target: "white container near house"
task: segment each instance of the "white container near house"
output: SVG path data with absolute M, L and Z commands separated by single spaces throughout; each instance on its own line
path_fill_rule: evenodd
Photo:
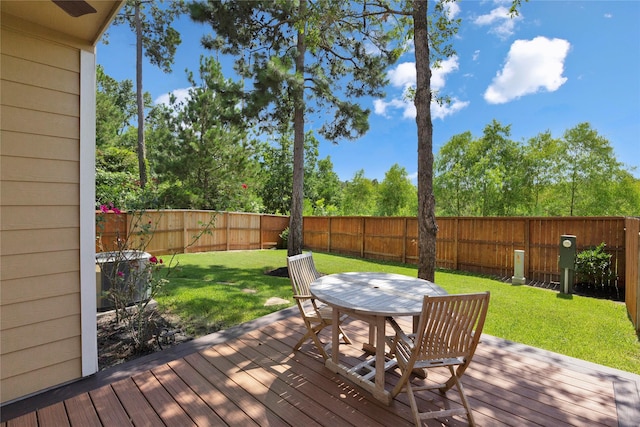
M 133 291 L 132 300 L 128 303 L 135 303 L 150 297 L 149 279 L 149 272 L 148 265 L 151 254 L 137 250 L 126 250 L 122 251 L 101 252 L 96 254 L 96 287 L 97 311 L 104 311 L 114 308 L 112 301 L 105 297 L 105 292 L 111 290 L 115 286 L 122 286 L 133 281 L 135 282 Z

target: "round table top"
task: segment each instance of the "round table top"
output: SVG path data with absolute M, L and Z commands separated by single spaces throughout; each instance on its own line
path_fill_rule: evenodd
M 423 296 L 447 295 L 446 291 L 436 284 L 425 280 L 393 273 L 369 272 L 349 272 L 323 276 L 312 282 L 310 286 L 312 295 L 317 299 L 329 305 L 338 307 L 369 315 L 400 316 L 419 316 L 422 310 Z

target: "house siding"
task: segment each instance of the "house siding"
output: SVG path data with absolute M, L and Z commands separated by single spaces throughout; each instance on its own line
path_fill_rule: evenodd
M 78 47 L 58 43 L 40 34 L 27 33 L 3 17 L 0 56 L 0 179 L 0 303 L 0 404 L 82 377 L 82 357 L 80 255 L 80 51 Z

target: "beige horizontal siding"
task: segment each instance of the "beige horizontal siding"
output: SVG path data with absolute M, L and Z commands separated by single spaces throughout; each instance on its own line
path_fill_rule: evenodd
M 3 129 L 0 133 L 3 143 L 3 147 L 2 154 L 7 156 L 59 160 L 77 161 L 79 157 L 79 145 L 77 139 L 63 138 L 59 138 L 42 135 L 13 132 Z
M 2 230 L 40 230 L 54 228 L 68 228 L 76 226 L 79 219 L 79 206 L 3 206 Z
M 11 104 L 6 103 L 5 105 L 26 109 L 40 111 L 51 111 L 51 106 L 56 105 L 58 114 L 79 117 L 79 95 L 66 92 L 59 91 L 8 81 L 2 81 L 0 85 L 0 90 L 4 97 L 9 100 Z
M 2 170 L 0 174 L 3 180 L 16 181 L 33 181 L 63 183 L 79 183 L 79 177 L 78 162 L 27 158 L 3 156 L 1 166 Z
M 81 358 L 76 358 L 25 373 L 24 374 L 2 379 L 2 395 L 3 401 L 11 400 L 20 397 L 67 382 L 77 377 L 77 372 L 81 371 Z
M 39 277 L 68 272 L 75 272 L 79 274 L 79 251 L 75 250 L 59 251 L 51 252 L 2 256 L 2 269 L 0 273 L 1 280 L 8 280 L 27 277 Z M 43 277 L 43 280 L 51 280 L 47 277 Z
M 31 62 L 53 68 L 57 68 L 77 73 L 80 66 L 79 56 L 77 50 L 68 48 L 53 41 L 49 41 L 39 38 L 25 36 L 10 30 L 3 30 L 1 34 L 1 48 L 2 54 L 8 57 L 14 57 L 19 60 Z
M 5 330 L 0 338 L 0 344 L 3 354 L 13 353 L 34 347 L 34 343 L 31 337 L 41 333 L 49 337 L 50 342 L 60 341 L 76 337 L 80 335 L 80 315 L 72 315 L 44 322 L 33 324 L 11 329 Z
M 0 193 L 2 196 L 0 200 L 0 205 L 9 206 L 15 206 L 19 205 L 23 207 L 32 206 L 72 205 L 77 204 L 77 199 L 78 183 L 49 183 L 35 182 L 13 181 L 3 181 L 0 185 Z
M 2 143 L 0 155 L 0 172 L 2 197 L 0 203 L 0 273 L 2 298 L 0 302 L 0 402 L 4 402 L 78 378 L 82 375 L 80 304 L 80 97 L 80 54 L 77 48 L 46 40 L 41 34 L 31 37 L 11 22 L 7 23 L 3 14 L 0 65 L 0 124 Z M 8 30 L 6 24 L 17 30 Z
M 46 112 L 31 110 L 27 110 L 9 106 L 3 106 L 0 110 L 1 118 L 0 123 L 3 129 L 10 131 L 36 134 L 57 137 L 71 138 L 79 140 L 79 118 L 77 117 L 60 115 L 53 112 Z
M 77 280 L 78 272 L 73 271 L 69 272 L 47 274 L 46 279 L 41 276 L 28 277 L 9 280 L 3 280 L 2 289 L 2 304 L 6 306 L 12 304 L 54 297 L 73 293 L 77 291 Z
M 41 64 L 10 56 L 8 56 L 3 53 L 0 58 L 3 66 L 3 80 L 38 87 L 44 87 L 52 90 L 79 95 L 79 73 L 59 68 Z M 12 101 L 9 105 L 16 102 Z
M 3 325 L 3 329 L 10 329 L 51 320 L 72 315 L 80 314 L 78 293 L 71 293 L 73 294 L 64 295 L 14 304 L 4 305 L 0 317 Z M 47 342 L 48 338 L 42 335 L 40 342 Z M 35 344 L 39 341 L 34 341 Z
M 70 338 L 37 346 L 21 351 L 5 354 L 3 354 L 3 363 L 0 367 L 0 379 L 5 379 L 40 369 L 72 359 L 80 353 L 80 336 Z
M 7 252 L 3 251 L 3 255 L 16 255 L 34 253 L 44 253 L 58 251 L 74 250 L 79 250 L 79 230 L 76 228 L 54 228 L 56 229 L 41 230 L 38 234 L 39 240 L 36 241 L 32 238 L 33 234 L 33 230 L 18 230 L 10 232 L 6 232 L 3 236 L 2 246 L 6 248 Z

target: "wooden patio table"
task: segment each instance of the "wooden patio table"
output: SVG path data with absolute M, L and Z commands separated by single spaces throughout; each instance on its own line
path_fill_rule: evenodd
M 395 365 L 395 360 L 386 360 L 385 351 L 385 326 L 387 317 L 413 316 L 415 328 L 422 309 L 423 295 L 447 295 L 446 291 L 434 283 L 425 280 L 397 274 L 374 272 L 348 272 L 323 276 L 312 282 L 310 286 L 311 292 L 314 297 L 332 307 L 332 348 L 331 357 L 325 361 L 325 366 L 335 373 L 343 375 L 370 392 L 378 400 L 388 405 L 393 401 L 390 392 L 385 389 L 385 371 Z M 370 357 L 363 362 L 350 368 L 341 363 L 339 359 L 339 320 L 342 312 L 370 323 L 369 345 L 365 345 L 365 349 L 375 353 L 374 357 Z

